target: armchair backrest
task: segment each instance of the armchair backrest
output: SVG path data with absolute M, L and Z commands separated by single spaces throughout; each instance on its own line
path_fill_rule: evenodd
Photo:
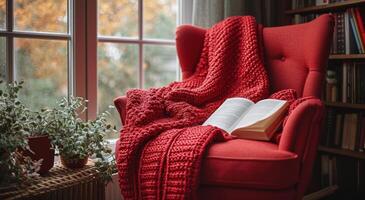
M 332 40 L 333 20 L 331 15 L 326 14 L 321 16 L 310 22 L 301 24 L 277 27 L 263 28 L 263 38 L 266 67 L 269 74 L 272 93 L 283 89 L 291 88 L 297 91 L 298 96 L 313 96 L 320 98 L 323 80 L 325 76 L 325 72 L 326 64 L 329 52 L 330 43 Z
M 311 96 L 320 97 L 325 72 L 325 68 L 328 56 L 333 28 L 333 19 L 331 15 L 325 14 L 310 22 L 296 25 L 263 28 L 263 38 L 265 65 L 269 74 L 271 89 L 271 93 L 284 89 L 291 88 L 296 90 L 299 97 L 304 96 Z M 177 51 L 182 70 L 183 79 L 191 76 L 194 72 L 194 67 L 199 60 L 200 55 L 203 45 L 205 29 L 200 28 L 188 25 L 184 25 L 177 28 L 176 37 Z

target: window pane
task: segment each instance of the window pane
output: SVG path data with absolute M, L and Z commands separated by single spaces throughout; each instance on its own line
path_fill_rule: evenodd
M 5 29 L 6 25 L 6 0 L 0 0 L 0 29 Z
M 67 41 L 56 41 L 32 39 L 15 39 L 14 43 L 15 47 L 15 70 L 16 80 L 25 80 L 24 88 L 20 94 L 21 99 L 23 99 L 25 103 L 33 109 L 38 109 L 44 107 L 51 107 L 55 105 L 56 101 L 62 97 L 67 95 L 67 90 L 68 86 L 67 81 Z
M 4 37 L 0 37 L 0 80 L 5 80 L 6 76 L 6 39 Z
M 14 25 L 16 30 L 27 31 L 55 32 L 67 32 L 67 0 L 31 0 L 33 1 L 25 0 L 14 0 Z
M 108 109 L 109 105 L 113 105 L 113 99 L 119 96 L 124 95 L 128 88 L 133 88 L 137 87 L 138 81 L 138 45 L 123 44 L 105 43 L 99 43 L 98 48 L 98 107 L 99 112 L 103 112 Z M 109 121 L 111 124 L 116 125 L 119 130 L 120 126 L 120 118 L 116 110 L 114 108 L 111 113 L 113 113 Z M 118 137 L 118 134 L 108 136 L 108 138 L 113 138 Z
M 177 7 L 177 0 L 155 0 L 153 1 L 144 1 L 144 14 L 143 12 L 144 18 L 144 37 L 150 38 L 169 39 L 174 39 L 176 23 Z
M 98 31 L 99 35 L 110 36 L 117 36 L 134 37 L 138 37 L 138 0 L 98 0 Z
M 164 86 L 171 82 L 176 80 L 177 64 L 177 60 L 175 46 L 170 46 L 148 45 L 144 45 L 144 62 L 143 66 L 145 79 L 145 88 L 156 87 Z

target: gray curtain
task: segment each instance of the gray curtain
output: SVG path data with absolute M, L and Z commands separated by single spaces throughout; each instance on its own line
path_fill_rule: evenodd
M 189 0 L 192 1 L 192 23 L 199 26 L 206 27 L 210 27 L 214 24 L 222 20 L 227 17 L 231 16 L 244 15 L 251 15 L 255 17 L 257 21 L 265 26 L 275 26 L 284 25 L 289 23 L 289 17 L 284 14 L 285 10 L 290 9 L 291 1 L 289 0 Z

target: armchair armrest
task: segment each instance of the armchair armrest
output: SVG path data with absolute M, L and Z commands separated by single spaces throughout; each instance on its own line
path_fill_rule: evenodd
M 125 124 L 126 112 L 126 106 L 127 100 L 126 96 L 121 96 L 114 99 L 114 104 L 120 116 L 121 122 L 123 124 Z
M 279 150 L 282 150 L 294 152 L 304 159 L 307 153 L 309 153 L 312 149 L 316 150 L 318 144 L 319 136 L 321 130 L 324 113 L 324 106 L 320 99 L 310 99 L 305 101 L 304 101 L 297 106 L 289 116 L 284 128 L 279 145 Z
M 301 162 L 301 167 L 302 169 L 299 175 L 300 185 L 303 185 L 299 189 L 298 194 L 304 194 L 305 190 L 309 184 L 311 176 L 313 164 L 315 159 L 321 128 L 324 115 L 324 106 L 322 102 L 318 99 L 309 99 L 299 104 L 291 113 L 284 127 L 280 142 L 279 143 L 279 150 L 282 150 L 294 152 L 297 154 Z

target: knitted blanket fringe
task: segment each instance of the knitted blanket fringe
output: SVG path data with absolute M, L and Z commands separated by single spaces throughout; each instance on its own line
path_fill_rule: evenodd
M 250 16 L 231 17 L 215 25 L 206 32 L 202 53 L 194 74 L 189 78 L 180 82 L 175 82 L 165 87 L 154 89 L 144 90 L 134 89 L 127 92 L 127 106 L 126 123 L 120 134 L 120 146 L 117 152 L 117 163 L 121 192 L 125 199 L 196 199 L 196 193 L 199 183 L 199 173 L 203 156 L 208 146 L 213 142 L 225 141 L 229 138 L 224 131 L 214 127 L 201 125 L 224 100 L 231 97 L 245 97 L 255 102 L 268 97 L 268 77 L 264 68 L 261 52 L 258 29 L 254 18 Z

